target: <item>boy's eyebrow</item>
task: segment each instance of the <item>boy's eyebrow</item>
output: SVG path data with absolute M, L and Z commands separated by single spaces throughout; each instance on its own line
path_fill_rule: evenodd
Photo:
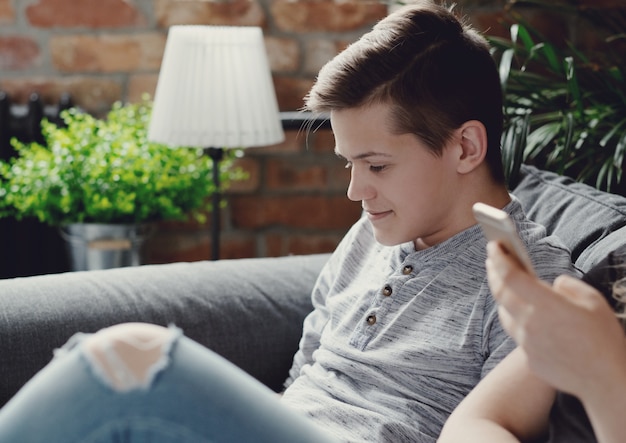
M 365 159 L 371 157 L 391 157 L 391 155 L 387 153 L 371 151 L 369 151 L 357 155 L 352 159 L 354 160 L 358 160 Z M 342 159 L 347 160 L 344 156 L 340 154 L 336 147 L 334 151 L 338 157 Z

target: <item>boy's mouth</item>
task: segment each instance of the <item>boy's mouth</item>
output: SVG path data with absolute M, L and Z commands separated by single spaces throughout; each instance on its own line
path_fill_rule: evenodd
M 367 216 L 370 221 L 374 221 L 379 220 L 391 214 L 393 211 L 389 210 L 385 211 L 372 211 L 366 210 Z

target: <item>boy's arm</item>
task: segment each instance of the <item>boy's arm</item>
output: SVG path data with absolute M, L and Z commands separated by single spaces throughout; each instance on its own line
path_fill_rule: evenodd
M 306 365 L 313 363 L 313 354 L 319 347 L 322 332 L 329 318 L 329 314 L 325 304 L 325 299 L 329 289 L 329 283 L 333 256 L 325 266 L 322 271 L 314 288 L 312 293 L 313 311 L 307 315 L 303 323 L 303 330 L 298 350 L 294 356 L 292 367 L 289 372 L 289 376 L 284 384 L 285 388 L 289 386 L 300 374 L 301 369 Z
M 485 339 L 484 345 L 485 361 L 483 369 L 483 377 L 489 373 L 516 345 L 513 339 L 503 328 L 498 313 L 498 304 L 491 285 L 488 285 L 489 295 L 486 301 L 485 310 L 486 314 L 483 335 Z M 545 282 L 552 282 L 561 275 L 568 275 L 579 276 L 580 272 L 573 267 L 569 252 L 561 246 L 553 243 L 551 239 L 547 238 L 541 241 L 533 243 L 527 246 L 536 274 L 536 278 Z
M 458 406 L 447 421 L 437 443 L 449 443 L 462 441 L 466 443 L 482 443 L 486 441 L 515 442 L 533 439 L 546 434 L 550 409 L 555 399 L 555 390 L 535 376 L 528 369 L 523 351 L 516 349 L 488 374 Z
M 342 264 L 349 252 L 355 237 L 359 235 L 361 222 L 357 222 L 341 241 L 321 271 L 312 292 L 313 311 L 304 319 L 303 330 L 299 344 L 299 348 L 294 357 L 289 376 L 284 384 L 285 388 L 298 378 L 303 367 L 313 363 L 313 354 L 319 347 L 322 333 L 331 316 L 326 305 L 328 295 L 341 272 Z

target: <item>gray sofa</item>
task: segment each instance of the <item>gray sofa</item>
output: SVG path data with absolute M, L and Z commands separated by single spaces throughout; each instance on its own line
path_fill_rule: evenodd
M 309 295 L 316 278 L 329 255 L 318 255 L 168 264 L 49 275 L 0 280 L 0 405 L 5 403 L 30 377 L 51 359 L 53 349 L 60 346 L 76 331 L 90 332 L 119 322 L 140 321 L 165 325 L 173 323 L 183 328 L 188 336 L 221 354 L 275 390 L 280 390 L 297 347 L 303 318 L 311 309 Z M 512 191 L 521 199 L 528 215 L 562 238 L 571 249 L 574 262 L 585 273 L 607 256 L 610 251 L 626 244 L 626 198 L 602 192 L 560 176 L 531 167 L 523 167 L 521 178 Z

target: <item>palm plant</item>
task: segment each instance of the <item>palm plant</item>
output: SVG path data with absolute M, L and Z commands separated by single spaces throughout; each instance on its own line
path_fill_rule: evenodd
M 505 97 L 505 129 L 502 142 L 504 159 L 510 184 L 515 183 L 521 163 L 532 163 L 590 184 L 599 189 L 626 194 L 626 181 L 624 177 L 626 145 L 626 82 L 624 70 L 620 65 L 621 57 L 615 46 L 626 41 L 626 9 L 612 11 L 610 15 L 591 8 L 583 9 L 573 4 L 574 0 L 531 0 L 521 1 L 509 0 L 508 10 L 513 20 L 510 30 L 510 40 L 496 37 L 489 37 L 499 64 L 500 74 Z M 556 10 L 577 15 L 594 23 L 607 34 L 605 51 L 587 54 L 570 43 L 550 42 L 524 20 L 514 9 L 521 4 Z

